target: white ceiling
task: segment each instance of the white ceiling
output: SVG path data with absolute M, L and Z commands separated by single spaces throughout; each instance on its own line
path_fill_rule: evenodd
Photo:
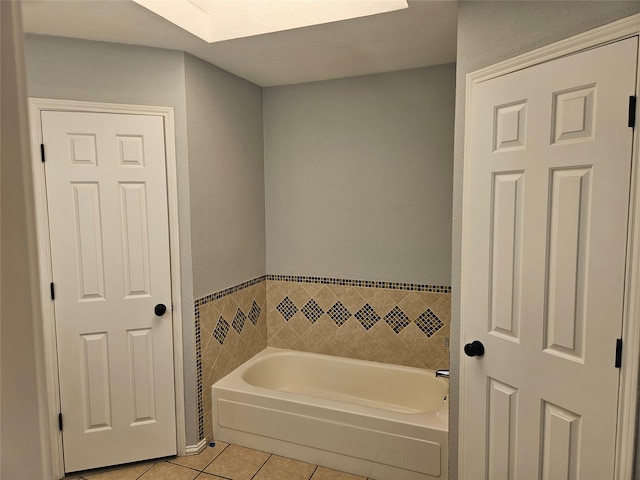
M 457 14 L 455 1 L 409 0 L 409 8 L 389 13 L 209 44 L 130 0 L 22 0 L 25 32 L 171 49 L 184 51 L 262 86 L 282 85 L 398 70 L 454 62 L 456 58 L 456 34 Z

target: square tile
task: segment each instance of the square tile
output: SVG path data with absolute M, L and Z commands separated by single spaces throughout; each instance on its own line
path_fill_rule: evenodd
M 292 282 L 293 287 L 288 295 L 292 302 L 299 307 L 303 306 L 310 300 L 311 296 L 304 287 L 304 283 Z
M 300 336 L 306 332 L 306 331 L 314 326 L 307 320 L 302 312 L 298 312 L 297 314 L 292 317 L 289 321 L 289 326 L 294 329 L 298 336 Z
M 135 464 L 118 466 L 114 467 L 108 467 L 104 469 L 100 469 L 83 473 L 85 474 L 80 473 L 82 479 L 83 478 L 93 480 L 136 480 L 155 465 L 155 462 L 146 462 Z
M 315 469 L 315 465 L 310 464 L 274 455 L 269 458 L 269 459 L 254 478 L 254 480 L 309 480 Z
M 228 447 L 227 443 L 216 441 L 214 447 L 207 446 L 203 451 L 196 455 L 192 455 L 180 457 L 176 457 L 175 459 L 170 459 L 169 462 L 198 470 L 203 470 Z
M 222 345 L 223 345 L 229 330 L 229 325 L 224 317 L 220 317 L 216 326 L 213 333 L 214 338 Z
M 298 312 L 298 308 L 287 295 L 276 307 L 276 308 L 287 322 Z
M 304 306 L 302 309 L 302 312 L 307 319 L 312 323 L 315 323 L 324 313 L 324 311 L 318 304 L 314 299 L 310 299 Z
M 178 465 L 166 462 L 159 462 L 141 476 L 139 480 L 194 480 L 199 475 L 199 471 Z
M 320 288 L 320 290 L 315 294 L 314 299 L 321 308 L 326 312 L 337 300 L 336 296 L 329 288 L 325 285 Z
M 234 445 L 229 445 L 205 470 L 205 472 L 235 480 L 250 480 L 262 467 L 268 459 L 271 454 Z
M 380 319 L 380 317 L 372 306 L 367 303 L 360 309 L 354 315 L 365 329 L 368 330 L 376 324 Z
M 352 316 L 349 310 L 339 301 L 338 301 L 326 312 L 336 325 L 341 326 Z
M 441 329 L 444 323 L 436 316 L 436 314 L 430 310 L 432 309 L 428 309 L 420 315 L 416 321 L 416 324 L 421 331 L 428 337 L 430 337 Z
M 334 351 L 339 355 L 343 355 L 358 339 L 367 334 L 366 332 L 355 318 L 350 318 L 345 324 L 336 331 L 334 335 L 327 339 L 326 342 L 329 342 Z
M 398 306 L 410 320 L 415 321 L 421 313 L 423 313 L 427 308 L 427 306 L 419 295 L 419 292 L 410 292 L 402 301 L 398 302 Z
M 376 293 L 373 296 L 368 302 L 371 306 L 380 316 L 384 316 L 396 306 L 396 302 L 382 289 L 377 289 Z
M 362 308 L 365 303 L 364 298 L 360 294 L 355 287 L 350 287 L 345 287 L 345 293 L 339 298 L 343 305 L 352 312 L 358 311 Z
M 318 467 L 311 480 L 367 480 L 366 477 L 363 477 L 347 473 L 341 472 L 323 467 Z
M 398 306 L 395 306 L 385 317 L 385 322 L 394 330 L 396 334 L 406 327 L 410 322 L 410 320 Z
M 254 301 L 253 302 L 249 312 L 247 316 L 248 316 L 249 319 L 255 326 L 258 321 L 260 316 L 261 310 L 261 309 L 258 304 Z

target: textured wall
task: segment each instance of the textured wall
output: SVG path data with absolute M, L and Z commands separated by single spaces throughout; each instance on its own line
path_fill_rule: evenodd
M 191 244 L 189 174 L 184 69 L 184 54 L 180 52 L 133 46 L 52 37 L 28 35 L 26 41 L 26 63 L 29 96 L 50 98 L 174 107 L 175 118 L 177 170 L 182 302 L 185 396 L 187 445 L 197 444 L 196 403 L 196 384 L 192 265 Z
M 445 285 L 450 285 L 452 161 L 455 65 L 443 65 L 429 68 L 266 89 L 264 94 L 266 215 L 267 227 L 267 270 L 269 274 L 301 275 Z
M 460 305 L 460 276 L 462 201 L 462 182 L 464 151 L 465 79 L 467 74 L 481 68 L 630 15 L 640 11 L 640 2 L 590 1 L 524 2 L 518 1 L 476 2 L 470 1 L 458 3 L 458 44 L 456 88 L 455 135 L 452 256 L 452 288 L 451 359 L 452 380 L 451 385 L 450 436 L 450 479 L 457 479 L 458 405 L 458 386 L 457 382 L 459 369 L 460 341 L 464 343 L 467 339 L 459 339 Z
M 189 158 L 194 296 L 199 298 L 265 274 L 265 232 L 262 91 L 260 87 L 189 55 L 185 55 L 185 79 Z

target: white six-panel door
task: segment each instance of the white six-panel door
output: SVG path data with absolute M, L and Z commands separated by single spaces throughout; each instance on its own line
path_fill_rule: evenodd
M 621 338 L 632 142 L 632 129 L 627 126 L 628 98 L 634 95 L 638 41 L 636 37 L 535 66 L 474 85 L 467 148 L 464 249 L 463 256 L 463 344 L 479 339 L 485 346 L 484 356 L 463 357 L 461 434 L 463 445 L 462 474 L 465 479 L 606 479 L 614 476 L 619 369 L 615 368 L 616 338 Z
M 136 115 L 43 111 L 42 130 L 46 159 L 45 166 L 50 230 L 61 404 L 63 425 L 64 465 L 67 472 L 176 454 L 176 436 L 168 223 L 163 117 Z M 158 303 L 168 307 L 164 314 L 154 312 Z

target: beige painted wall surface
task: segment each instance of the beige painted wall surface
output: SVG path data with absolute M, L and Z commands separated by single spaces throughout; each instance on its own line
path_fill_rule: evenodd
M 185 58 L 185 79 L 191 199 L 191 215 L 194 293 L 196 299 L 265 274 L 265 231 L 262 88 L 187 54 Z
M 189 189 L 189 173 L 184 68 L 184 53 L 143 47 L 42 36 L 27 35 L 25 50 L 29 96 L 115 103 L 166 106 L 174 108 L 175 116 L 180 252 L 182 293 L 183 341 L 187 446 L 198 443 L 197 429 L 195 351 L 190 213 L 191 201 Z
M 46 421 L 46 386 L 42 374 L 44 366 L 35 226 L 35 213 L 32 189 L 26 89 L 26 78 L 24 66 L 20 6 L 19 2 L 0 2 L 0 137 L 1 179 L 0 240 L 2 249 L 0 255 L 0 296 L 2 300 L 0 313 L 0 477 L 9 480 L 51 478 L 48 428 Z
M 459 339 L 460 309 L 460 277 L 462 198 L 462 183 L 464 152 L 465 78 L 468 73 L 627 16 L 640 12 L 640 2 L 592 1 L 552 1 L 525 2 L 518 1 L 476 2 L 470 1 L 458 3 L 458 43 L 456 87 L 454 178 L 452 254 L 451 368 L 450 439 L 450 465 L 449 474 L 451 479 L 457 479 L 458 405 L 458 384 L 460 343 L 469 339 Z
M 451 210 L 455 66 L 451 64 L 428 68 L 290 86 L 267 88 L 264 95 L 267 270 L 269 274 L 299 275 L 443 285 L 450 285 Z

